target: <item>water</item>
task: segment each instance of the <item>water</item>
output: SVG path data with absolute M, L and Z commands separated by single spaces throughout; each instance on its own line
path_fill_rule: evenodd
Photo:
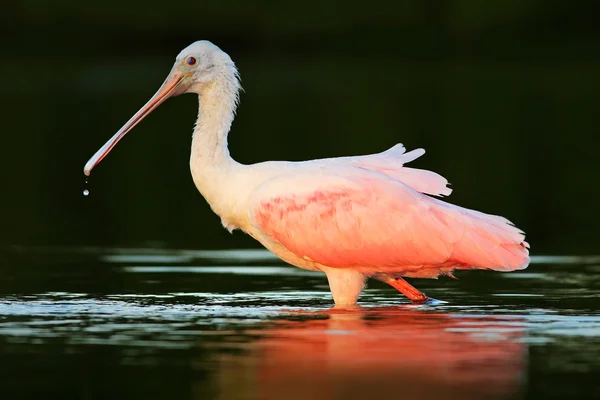
M 84 197 L 90 196 L 89 195 L 90 193 L 88 188 L 87 188 L 89 181 L 89 176 L 86 176 L 84 183 L 85 189 L 84 187 L 83 193 L 82 191 Z
M 600 269 L 594 258 L 537 258 L 526 271 L 509 274 L 474 272 L 458 274 L 459 280 L 413 280 L 416 286 L 445 304 L 414 306 L 388 286 L 373 281 L 361 298 L 362 309 L 347 312 L 330 310 L 331 301 L 324 276 L 283 265 L 268 252 L 257 250 L 221 251 L 187 251 L 132 249 L 105 249 L 11 248 L 0 281 L 1 398 L 78 398 L 303 399 L 415 398 L 497 399 L 594 398 L 600 395 L 597 377 L 600 365 L 600 315 L 598 308 Z

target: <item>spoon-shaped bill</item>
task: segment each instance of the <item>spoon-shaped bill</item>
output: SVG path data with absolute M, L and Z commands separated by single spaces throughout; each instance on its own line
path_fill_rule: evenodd
M 150 113 L 171 96 L 175 96 L 184 92 L 186 89 L 182 82 L 186 81 L 181 73 L 175 69 L 173 69 L 163 84 L 156 93 L 129 121 L 111 138 L 93 155 L 84 166 L 84 175 L 89 176 L 92 170 L 132 128 L 136 126 L 142 119 Z

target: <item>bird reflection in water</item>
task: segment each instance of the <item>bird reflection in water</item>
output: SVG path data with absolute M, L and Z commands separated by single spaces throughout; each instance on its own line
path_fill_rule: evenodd
M 429 312 L 403 308 L 387 308 L 349 311 L 331 311 L 312 318 L 278 322 L 273 328 L 259 332 L 262 336 L 251 349 L 249 358 L 230 360 L 221 369 L 221 375 L 234 374 L 245 379 L 235 379 L 239 384 L 221 387 L 222 398 L 237 398 L 234 392 L 262 399 L 342 399 L 371 398 L 377 395 L 411 399 L 501 399 L 522 397 L 527 353 L 527 348 L 522 339 L 525 334 L 524 322 L 517 318 L 498 316 L 474 316 Z M 231 382 L 225 376 L 221 376 L 220 382 Z

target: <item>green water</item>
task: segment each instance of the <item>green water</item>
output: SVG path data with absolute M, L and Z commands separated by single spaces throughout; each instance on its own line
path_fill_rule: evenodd
M 360 300 L 361 310 L 334 311 L 324 276 L 285 266 L 263 250 L 202 251 L 103 249 L 13 248 L 7 253 L 10 266 L 0 280 L 1 398 L 60 398 L 308 399 L 414 398 L 499 399 L 598 398 L 600 387 L 597 377 L 600 365 L 600 313 L 596 307 L 600 282 L 598 258 L 535 257 L 529 269 L 517 273 L 462 272 L 457 280 L 412 280 L 418 288 L 446 303 L 414 306 L 391 288 L 372 281 Z

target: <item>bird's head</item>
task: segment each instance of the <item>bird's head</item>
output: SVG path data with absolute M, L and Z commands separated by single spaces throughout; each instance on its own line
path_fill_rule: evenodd
M 237 99 L 237 94 L 240 87 L 238 73 L 234 63 L 228 55 L 209 41 L 197 41 L 180 52 L 170 72 L 165 81 L 156 93 L 122 128 L 91 157 L 84 167 L 84 173 L 89 176 L 93 168 L 108 154 L 121 138 L 146 116 L 170 97 L 186 93 L 196 93 L 201 95 L 218 81 L 221 83 L 220 88 L 228 92 L 235 103 Z
M 215 45 L 208 41 L 202 41 L 195 42 L 181 51 L 177 57 L 173 67 L 163 86 L 173 87 L 173 93 L 170 95 L 176 95 L 184 93 L 195 93 L 202 94 L 203 90 L 214 82 L 219 79 L 226 80 L 235 80 L 237 84 L 238 77 L 237 70 L 234 63 L 228 55 Z

